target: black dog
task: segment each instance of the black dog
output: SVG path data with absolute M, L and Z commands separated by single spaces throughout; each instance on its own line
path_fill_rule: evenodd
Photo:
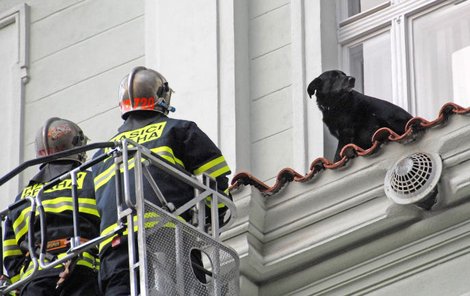
M 315 93 L 317 100 L 317 104 L 323 115 L 323 120 L 332 135 L 338 139 L 338 144 L 334 159 L 336 161 L 340 159 L 340 151 L 347 144 L 352 143 L 364 149 L 369 149 L 372 145 L 372 137 L 376 130 L 383 127 L 387 127 L 399 134 L 403 134 L 405 130 L 405 125 L 412 117 L 409 113 L 397 106 L 386 101 L 365 95 L 353 90 L 355 78 L 347 75 L 339 70 L 332 70 L 323 73 L 309 84 L 307 91 L 311 98 Z

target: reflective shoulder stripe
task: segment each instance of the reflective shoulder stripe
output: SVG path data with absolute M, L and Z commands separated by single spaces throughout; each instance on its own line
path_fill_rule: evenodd
M 206 173 L 212 177 L 215 178 L 226 173 L 230 171 L 230 170 L 223 156 L 219 156 L 219 157 L 210 161 L 198 168 L 194 171 L 194 174 L 198 175 L 204 173 Z
M 175 156 L 173 151 L 171 147 L 165 146 L 161 146 L 153 148 L 152 147 L 151 151 L 156 154 L 163 158 L 169 162 L 173 164 L 177 164 L 184 168 L 185 168 L 185 166 L 183 162 Z
M 94 179 L 95 190 L 97 190 L 102 186 L 105 184 L 114 176 L 115 172 L 115 163 L 111 164 L 109 168 L 108 168 L 102 172 L 97 176 Z
M 172 164 L 177 164 L 184 168 L 184 163 L 180 159 L 176 158 L 171 148 L 167 146 L 160 146 L 151 149 L 152 152 L 158 155 L 163 158 L 167 161 Z M 97 190 L 111 180 L 115 175 L 115 166 L 114 162 L 111 166 L 102 172 L 97 176 L 94 179 L 95 190 Z M 133 169 L 135 165 L 134 158 L 131 158 L 128 163 L 129 169 Z M 121 168 L 121 173 L 124 170 Z M 145 161 L 143 158 L 141 162 Z

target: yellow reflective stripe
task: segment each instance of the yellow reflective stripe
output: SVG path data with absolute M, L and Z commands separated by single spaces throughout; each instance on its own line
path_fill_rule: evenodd
M 210 196 L 206 198 L 206 204 L 210 209 L 212 206 L 212 197 Z M 217 205 L 217 206 L 219 209 L 225 207 L 225 204 L 221 202 L 220 201 Z
M 107 239 L 102 241 L 99 245 L 99 252 L 101 252 L 103 248 L 111 242 L 116 235 L 113 236 Z M 109 233 L 115 228 L 117 227 L 117 224 L 113 224 L 103 230 L 101 233 L 101 236 L 107 235 Z
M 173 148 L 171 148 L 167 146 L 159 146 L 161 147 L 152 148 L 151 151 L 156 154 L 165 159 L 169 162 L 173 164 L 177 164 L 184 168 L 185 167 L 183 162 L 180 159 L 176 158 L 172 149 Z
M 167 146 L 156 147 L 151 149 L 152 152 L 158 155 L 163 158 L 170 163 L 179 165 L 184 168 L 184 163 L 180 159 L 176 158 L 171 148 Z M 111 166 L 94 178 L 95 190 L 97 190 L 104 185 L 109 182 L 109 180 L 115 176 L 115 170 L 116 164 L 113 163 Z M 130 170 L 134 168 L 135 166 L 134 158 L 130 158 L 128 162 L 128 169 Z M 125 170 L 121 167 L 120 171 L 122 172 Z M 142 159 L 142 162 L 146 160 Z
M 97 190 L 108 182 L 109 182 L 109 180 L 115 176 L 115 171 L 116 165 L 114 162 L 110 167 L 94 178 L 95 187 L 95 191 Z M 128 162 L 128 168 L 129 170 L 133 169 L 135 165 L 134 158 L 131 158 Z M 124 170 L 121 166 L 120 170 L 121 174 Z
M 11 276 L 10 281 L 11 279 L 11 283 L 14 283 L 20 280 L 21 275 L 19 274 L 15 274 L 17 275 Z
M 27 277 L 32 273 L 34 265 L 33 266 L 32 261 L 28 266 L 26 270 L 27 271 L 22 271 L 20 275 L 21 279 L 23 279 Z M 56 265 L 52 268 L 59 268 L 63 267 L 62 263 L 57 265 Z M 40 267 L 38 267 L 38 270 L 42 270 L 42 268 Z
M 3 253 L 3 258 L 9 257 L 12 256 L 23 256 L 23 254 L 21 250 L 19 249 L 15 249 L 17 250 L 5 250 Z
M 14 222 L 13 220 L 13 227 L 15 234 L 17 231 L 17 227 L 18 229 L 20 225 L 23 224 L 27 214 L 31 209 L 31 208 L 29 205 L 27 208 L 23 209 L 20 213 L 18 217 Z
M 15 240 L 13 239 L 6 239 L 5 241 L 4 239 L 3 245 L 4 247 L 13 246 L 17 246 L 17 244 Z
M 42 201 L 42 203 L 46 212 L 55 213 L 59 213 L 68 210 L 73 211 L 73 197 L 57 197 L 52 199 Z M 98 211 L 96 207 L 96 201 L 92 198 L 78 198 L 79 206 L 79 213 L 85 213 L 90 214 L 99 217 Z
M 230 171 L 230 170 L 223 156 L 221 156 L 217 158 L 208 162 L 200 167 L 194 171 L 194 174 L 198 175 L 204 173 L 206 173 L 215 178 L 221 175 Z
M 76 264 L 79 265 L 85 266 L 93 269 L 93 268 L 97 267 L 97 263 L 100 261 L 94 257 L 94 256 L 87 252 L 83 252 L 82 254 L 82 258 L 79 257 Z M 34 265 L 33 266 L 32 261 L 28 266 L 26 270 L 27 271 L 22 270 L 20 275 L 19 275 L 22 279 L 28 276 L 32 273 Z M 69 254 L 66 252 L 57 255 L 57 259 L 60 259 L 64 257 Z M 63 268 L 63 264 L 60 263 L 54 266 L 52 267 L 54 268 Z M 42 268 L 38 266 L 38 270 L 42 270 Z M 46 260 L 44 261 L 47 263 L 50 261 Z
M 224 174 L 230 172 L 230 169 L 227 164 L 226 166 L 223 167 L 210 173 L 209 175 L 214 178 L 215 178 Z
M 18 245 L 15 239 L 8 239 L 3 242 L 3 258 L 5 258 L 11 256 L 22 256 L 23 254 Z
M 45 211 L 49 213 L 59 213 L 68 210 L 73 211 L 73 201 L 72 197 L 58 197 L 42 201 L 43 206 Z M 22 210 L 18 218 L 13 222 L 13 226 L 15 237 L 17 242 L 26 234 L 28 227 L 29 216 L 31 208 L 30 206 Z M 88 214 L 93 215 L 99 217 L 99 213 L 96 207 L 96 201 L 92 198 L 79 198 L 79 212 Z M 36 216 L 38 213 L 36 210 Z
M 27 233 L 30 214 L 29 212 L 32 208 L 30 206 L 21 211 L 21 212 L 18 218 L 14 221 L 13 225 L 13 229 L 15 234 L 15 238 L 17 242 L 18 243 L 23 236 Z
M 82 257 L 77 260 L 77 265 L 85 266 L 91 268 L 91 269 L 98 268 L 99 266 L 99 259 L 96 258 L 92 255 L 90 253 L 84 252 L 83 254 L 82 252 Z
M 154 212 L 148 212 L 144 214 L 145 219 L 144 224 L 144 228 L 148 229 L 153 227 L 159 223 L 158 219 L 159 215 Z M 103 241 L 99 245 L 99 250 L 100 254 L 105 247 L 111 243 L 114 238 L 119 235 L 117 234 Z M 111 225 L 106 228 L 101 232 L 101 236 L 104 236 L 112 232 L 117 226 L 117 223 Z M 177 226 L 172 222 L 167 222 L 162 226 L 169 228 L 174 228 Z M 183 222 L 187 222 L 181 216 L 177 216 L 177 219 Z M 138 231 L 138 227 L 136 224 L 134 227 L 134 232 Z M 124 236 L 128 234 L 128 228 L 123 233 Z M 137 222 L 137 216 L 133 216 L 134 222 Z
M 112 176 L 114 176 L 115 164 L 113 163 L 110 167 L 105 170 L 100 174 L 94 178 L 95 191 L 96 190 L 97 190 L 111 179 Z

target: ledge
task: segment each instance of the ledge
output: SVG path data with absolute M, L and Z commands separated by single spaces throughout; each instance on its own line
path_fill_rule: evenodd
M 468 205 L 470 194 L 470 120 L 467 115 L 449 117 L 445 124 L 432 127 L 417 135 L 413 141 L 405 143 L 393 142 L 385 144 L 375 154 L 350 160 L 345 166 L 332 170 L 326 170 L 308 182 L 294 182 L 274 196 L 266 196 L 248 186 L 232 193 L 239 210 L 239 222 L 235 228 L 226 234 L 227 242 L 239 251 L 241 259 L 241 273 L 253 282 L 269 287 L 274 286 L 280 289 L 272 280 L 287 277 L 291 274 L 297 274 L 328 262 L 335 263 L 315 270 L 308 278 L 309 282 L 319 281 L 365 261 L 371 260 L 384 253 L 391 252 L 398 247 L 426 237 L 462 222 L 467 217 L 457 210 Z M 383 182 L 386 172 L 397 160 L 415 152 L 439 153 L 443 161 L 443 171 L 438 186 L 438 201 L 429 212 L 413 205 L 396 205 L 386 197 L 383 188 Z M 361 255 L 353 258 L 344 258 L 344 254 L 353 250 Z M 427 227 L 427 221 L 433 221 L 434 228 Z M 359 252 L 364 246 L 368 246 L 365 253 Z M 407 230 L 407 235 L 399 236 L 403 230 Z M 461 214 L 452 215 L 453 210 Z M 380 241 L 387 241 L 386 245 Z

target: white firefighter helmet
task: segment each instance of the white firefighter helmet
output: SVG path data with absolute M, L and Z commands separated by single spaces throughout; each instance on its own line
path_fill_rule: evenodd
M 170 105 L 171 95 L 173 91 L 169 86 L 167 81 L 164 76 L 154 70 L 143 67 L 136 67 L 121 80 L 119 92 L 119 105 L 121 112 L 121 118 L 126 119 L 130 112 L 141 111 L 153 111 L 160 112 L 166 115 L 170 112 L 174 112 L 175 108 Z
M 86 145 L 88 139 L 84 134 L 82 130 L 78 125 L 71 121 L 64 119 L 54 117 L 47 120 L 45 124 L 37 132 L 35 141 L 36 151 L 36 156 L 39 157 L 49 156 L 70 149 Z M 86 152 L 68 156 L 60 159 L 75 160 L 83 163 L 86 159 Z

